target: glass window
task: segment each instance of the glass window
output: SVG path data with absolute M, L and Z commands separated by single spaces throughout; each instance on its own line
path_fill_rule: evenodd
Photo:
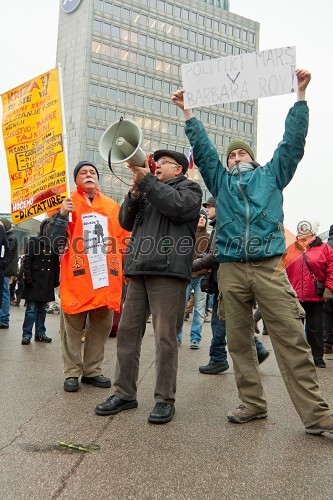
M 191 11 L 190 14 L 190 21 L 196 23 L 197 21 L 197 13 L 193 11 Z
M 94 74 L 98 75 L 99 73 L 99 64 L 93 61 L 92 60 L 91 67 L 91 73 Z
M 162 81 L 158 79 L 155 79 L 155 81 L 154 86 L 155 90 L 160 91 L 162 91 Z
M 253 105 L 251 104 L 247 104 L 247 113 L 252 115 L 253 113 Z
M 234 32 L 234 26 L 230 25 L 228 25 L 228 34 L 232 36 L 233 36 Z
M 208 17 L 206 19 L 206 25 L 208 28 L 212 28 L 213 23 L 213 19 Z
M 156 59 L 155 64 L 156 62 L 155 68 L 156 70 L 161 71 L 163 70 L 163 61 L 162 61 L 158 59 Z
M 107 96 L 107 89 L 108 91 L 107 87 L 103 86 L 100 86 L 99 89 L 99 96 L 103 98 L 106 98 Z
M 163 0 L 158 0 L 157 3 L 157 8 L 162 11 L 165 11 L 165 1 Z
M 232 128 L 236 130 L 238 130 L 238 120 L 236 119 L 232 119 Z
M 234 46 L 234 53 L 235 55 L 239 55 L 241 52 L 240 48 L 236 46 Z
M 190 11 L 188 9 L 184 8 L 183 9 L 183 16 L 182 14 L 183 19 L 188 20 L 189 20 L 190 15 Z
M 146 61 L 146 66 L 149 68 L 154 68 L 155 59 L 149 56 L 147 56 Z
M 145 107 L 148 109 L 152 109 L 152 105 L 153 99 L 149 97 L 146 96 L 145 99 Z
M 126 82 L 127 80 L 127 72 L 125 70 L 121 69 L 119 69 L 118 74 L 119 75 L 118 79 L 123 82 Z
M 161 110 L 161 102 L 160 100 L 154 99 L 153 105 L 153 109 L 156 111 L 160 112 Z
M 252 134 L 253 132 L 253 127 L 252 123 L 248 122 L 246 122 L 246 132 Z
M 107 121 L 111 123 L 113 123 L 115 121 L 116 117 L 116 111 L 113 109 L 108 109 L 107 114 Z
M 97 118 L 105 121 L 106 119 L 106 108 L 98 107 L 97 114 Z
M 230 54 L 234 53 L 233 52 L 233 46 L 231 44 L 227 44 L 227 52 Z
M 167 3 L 166 5 L 167 9 L 167 13 L 173 15 L 173 12 L 174 8 L 173 4 Z
M 162 51 L 164 51 L 164 41 L 163 41 L 159 39 L 157 39 L 156 44 L 156 46 L 157 50 Z
M 108 2 L 105 2 L 104 5 L 104 12 L 109 13 L 107 14 L 112 14 L 112 4 Z M 104 1 L 100 2 L 103 3 L 103 2 Z M 97 0 L 99 1 L 101 0 Z M 101 8 L 100 10 L 102 10 Z
M 220 25 L 219 21 L 215 20 L 213 20 L 213 27 L 214 31 L 219 31 L 220 29 Z
M 128 83 L 135 84 L 136 82 L 136 73 L 129 71 L 128 74 Z
M 103 1 L 101 0 L 94 0 L 94 8 L 97 10 L 103 11 Z
M 175 17 L 179 19 L 181 18 L 181 7 L 180 7 L 176 5 L 175 4 L 174 9 Z
M 180 56 L 180 46 L 179 46 L 175 44 L 173 44 L 172 51 L 173 51 L 173 55 L 178 56 Z
M 103 22 L 103 34 L 110 35 L 111 33 L 111 24 Z
M 209 117 L 209 116 L 208 112 L 204 111 L 202 111 L 202 122 L 204 123 L 208 123 Z
M 171 43 L 166 41 L 164 45 L 164 49 L 167 54 L 171 54 L 172 49 L 172 45 Z
M 155 48 L 155 38 L 150 36 L 148 38 L 148 47 L 151 48 Z
M 88 126 L 87 129 L 87 139 L 90 140 L 95 140 L 95 128 L 91 127 Z
M 181 57 L 187 59 L 188 57 L 188 49 L 185 47 L 181 47 Z
M 147 76 L 146 79 L 146 87 L 150 89 L 153 89 L 153 85 L 154 81 L 152 77 Z
M 89 149 L 86 149 L 86 153 L 85 156 L 86 160 L 90 161 L 91 162 L 95 161 L 94 160 L 94 151 Z M 101 175 L 99 175 L 99 184 L 102 185 L 101 179 Z
M 217 115 L 213 113 L 210 113 L 210 117 L 209 118 L 210 124 L 216 125 L 217 119 Z
M 249 32 L 249 42 L 253 44 L 255 41 L 255 34 L 251 32 Z
M 134 105 L 135 103 L 135 94 L 131 92 L 127 92 L 127 103 L 131 105 Z
M 109 73 L 109 66 L 105 65 L 106 64 L 101 64 L 100 67 L 100 75 L 104 77 L 108 77 Z
M 242 35 L 242 37 L 246 42 L 248 38 L 248 32 L 247 30 L 243 30 Z
M 118 68 L 111 66 L 110 69 L 110 78 L 113 79 L 118 79 Z
M 182 38 L 186 39 L 184 40 L 189 40 L 189 30 L 185 28 L 182 28 Z
M 198 17 L 198 23 L 203 26 L 205 25 L 205 17 L 203 15 L 199 14 Z
M 128 20 L 130 19 L 130 10 L 126 8 L 123 7 L 122 12 L 122 18 Z
M 117 17 L 121 18 L 121 7 L 115 4 L 114 3 L 113 10 L 113 15 Z
M 196 57 L 196 52 L 192 49 L 190 49 L 189 52 L 189 58 L 191 61 L 195 61 Z
M 204 41 L 204 35 L 201 33 L 197 33 L 197 42 L 199 45 L 203 45 Z
M 169 133 L 176 136 L 177 134 L 177 125 L 172 123 L 169 126 Z
M 140 14 L 140 25 L 143 26 L 147 26 L 148 24 L 148 16 L 143 14 Z
M 109 47 L 109 55 L 114 56 L 112 57 L 118 58 L 119 56 L 119 47 L 116 47 L 112 45 L 112 46 Z
M 240 38 L 241 34 L 241 32 L 240 28 L 236 27 L 234 29 L 234 36 L 238 38 Z
M 142 45 L 146 46 L 147 42 L 147 35 L 143 34 L 140 34 L 139 37 L 139 43 Z
M 160 121 L 158 120 L 153 120 L 153 130 L 158 131 L 160 131 Z M 155 148 L 158 149 L 158 146 Z
M 239 121 L 239 130 L 243 132 L 245 131 L 245 122 L 241 121 Z
M 96 115 L 97 107 L 92 105 L 89 105 L 88 108 L 88 116 L 92 118 L 96 118 Z
M 191 30 L 190 31 L 190 40 L 195 42 L 196 41 L 196 37 L 197 33 L 195 31 Z
M 115 101 L 117 100 L 117 89 L 110 87 L 109 89 L 108 96 L 109 94 L 109 99 Z
M 144 75 L 138 73 L 136 76 L 136 82 L 138 86 L 144 86 L 145 79 Z
M 162 112 L 165 113 L 169 114 L 169 107 L 170 107 L 168 102 L 164 101 L 162 101 Z
M 101 21 L 94 19 L 93 26 L 93 31 L 101 32 L 99 31 L 101 31 L 102 23 Z
M 126 101 L 126 92 L 121 90 L 118 90 L 117 99 L 117 100 L 125 103 Z
M 211 47 L 212 43 L 212 38 L 210 36 L 206 36 L 205 39 L 205 44 L 207 47 Z
M 144 96 L 137 94 L 136 97 L 136 105 L 139 107 L 143 108 L 144 106 Z
M 220 49 L 222 52 L 226 52 L 226 43 L 224 41 L 220 41 Z
M 98 90 L 98 85 L 94 84 L 90 84 L 90 95 L 95 96 L 97 96 Z
M 197 60 L 201 60 L 201 62 L 204 58 L 204 54 L 200 52 L 197 52 Z
M 165 81 L 163 81 L 163 92 L 168 93 L 168 94 L 171 93 L 170 86 L 169 82 Z
M 125 41 L 128 40 L 129 40 L 129 31 L 126 29 L 122 28 L 121 31 L 121 39 Z
M 215 38 L 213 38 L 213 48 L 218 50 L 219 48 L 219 40 Z
M 145 66 L 146 60 L 146 56 L 142 54 L 138 54 L 138 64 L 141 66 Z
M 231 118 L 229 117 L 225 117 L 225 127 L 229 129 L 231 128 Z
M 120 38 L 120 27 L 118 26 L 113 25 L 112 28 L 112 36 L 115 37 Z

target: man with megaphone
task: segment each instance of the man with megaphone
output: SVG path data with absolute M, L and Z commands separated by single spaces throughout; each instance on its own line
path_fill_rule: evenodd
M 137 384 L 141 346 L 146 327 L 147 318 L 151 313 L 155 339 L 155 359 L 156 375 L 154 395 L 156 404 L 147 421 L 154 424 L 162 424 L 173 420 L 178 360 L 178 349 L 177 334 L 183 322 L 186 288 L 191 276 L 192 256 L 202 197 L 202 192 L 199 184 L 186 178 L 188 161 L 184 154 L 167 150 L 157 150 L 153 156 L 156 166 L 155 174 L 151 173 L 147 160 L 140 166 L 129 164 L 132 171 L 132 182 L 128 193 L 120 209 L 119 220 L 122 227 L 128 231 L 132 231 L 132 236 L 127 248 L 124 264 L 124 273 L 129 279 L 126 298 L 117 336 L 117 359 L 113 394 L 104 402 L 96 406 L 95 412 L 100 415 L 112 415 L 138 406 L 137 395 Z

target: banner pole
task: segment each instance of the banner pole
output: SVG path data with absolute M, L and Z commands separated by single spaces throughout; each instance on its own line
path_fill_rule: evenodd
M 58 78 L 59 84 L 60 100 L 61 108 L 62 122 L 63 138 L 63 142 L 65 161 L 66 165 L 65 166 L 66 177 L 67 191 L 67 197 L 70 197 L 70 186 L 68 166 L 68 155 L 67 134 L 64 104 L 63 86 L 62 73 L 62 67 L 60 63 L 58 63 Z M 72 223 L 72 215 L 73 214 L 69 213 L 68 220 Z

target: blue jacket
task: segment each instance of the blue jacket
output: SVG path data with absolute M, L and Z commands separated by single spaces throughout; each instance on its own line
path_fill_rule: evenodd
M 193 150 L 195 164 L 199 167 L 202 176 L 207 187 L 216 200 L 216 233 L 217 261 L 222 262 L 239 262 L 260 260 L 283 254 L 285 247 L 283 228 L 283 197 L 282 192 L 291 180 L 304 153 L 305 140 L 308 128 L 308 107 L 306 101 L 297 101 L 290 110 L 286 119 L 284 137 L 277 147 L 271 160 L 264 167 L 258 166 L 253 170 L 234 175 L 230 175 L 227 169 L 221 165 L 219 156 L 215 147 L 208 137 L 204 127 L 195 117 L 186 121 L 185 131 Z

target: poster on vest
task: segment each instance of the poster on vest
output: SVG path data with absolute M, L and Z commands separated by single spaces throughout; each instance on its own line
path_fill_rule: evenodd
M 67 196 L 68 190 L 66 174 L 66 160 L 64 148 L 63 118 L 61 109 L 59 71 L 57 67 L 7 92 L 2 95 L 3 112 L 2 127 L 11 191 L 11 210 L 13 223 L 16 224 L 49 211 L 59 209 L 62 202 Z
M 106 216 L 93 212 L 95 213 L 83 214 L 82 218 L 85 254 L 86 253 L 88 260 L 90 273 L 92 281 L 92 286 L 94 290 L 104 287 L 109 286 L 109 282 L 107 262 L 107 251 L 105 243 L 108 241 L 108 221 Z
M 229 102 L 243 101 L 297 92 L 297 79 L 295 74 L 296 64 L 296 51 L 295 47 L 280 48 L 213 59 L 181 65 L 182 80 L 185 91 L 184 98 L 185 109 L 216 105 Z

